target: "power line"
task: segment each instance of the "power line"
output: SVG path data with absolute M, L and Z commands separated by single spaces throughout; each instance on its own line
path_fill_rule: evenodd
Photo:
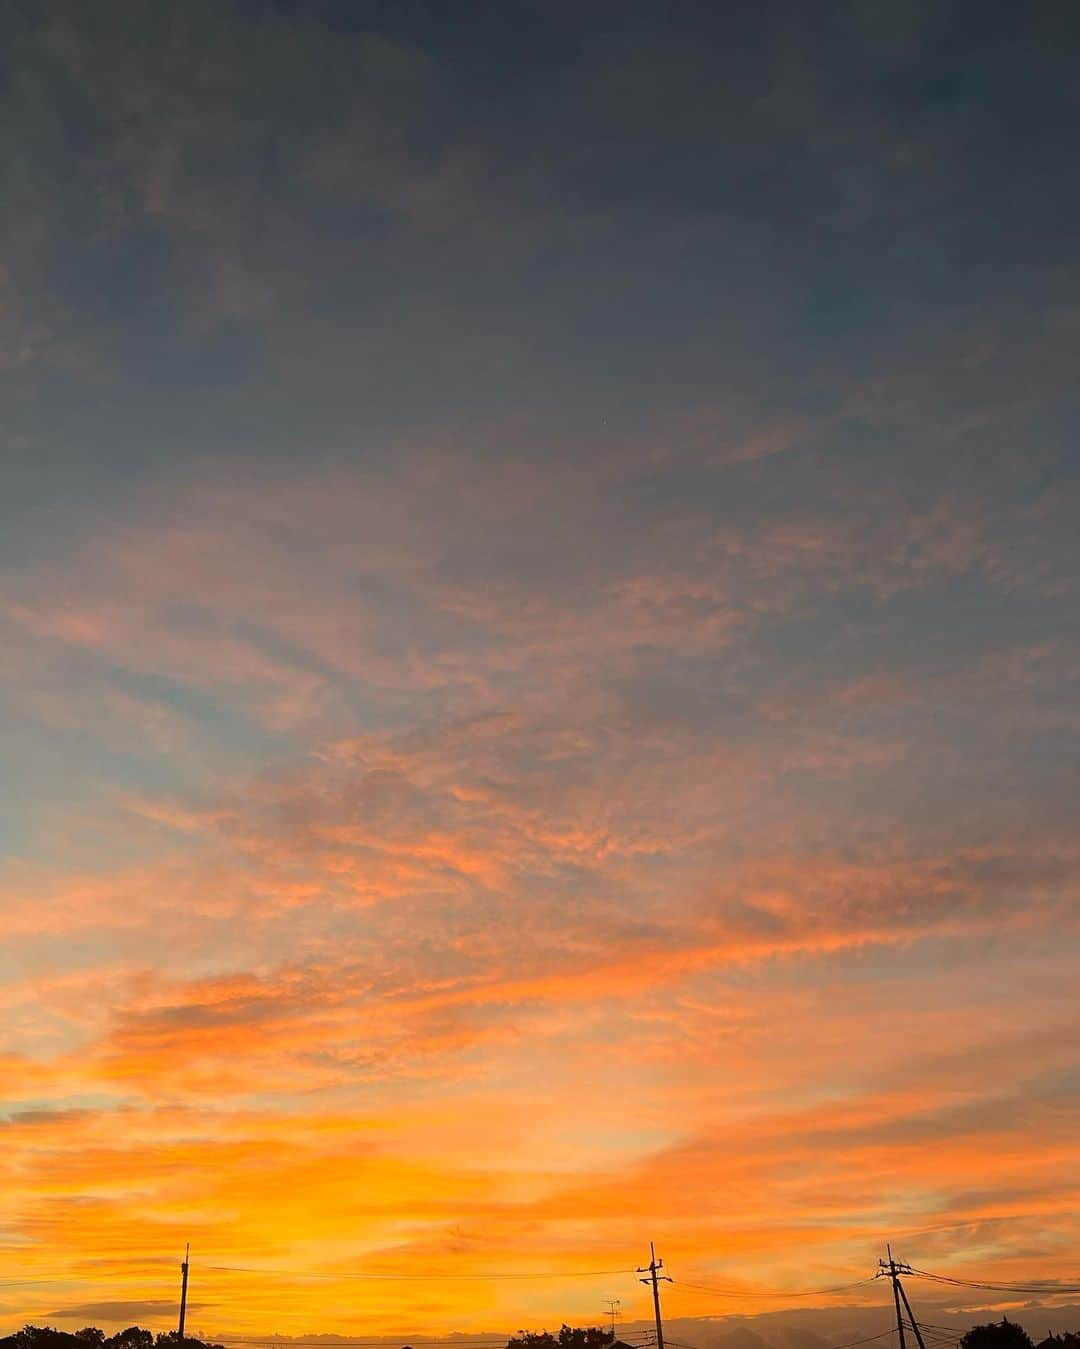
M 891 1326 L 890 1328 L 877 1334 L 852 1341 L 839 1345 L 830 1347 L 830 1349 L 855 1349 L 856 1346 L 873 1342 L 896 1334 L 894 1330 Z
M 830 1349 L 854 1349 L 858 1346 L 882 1339 L 895 1334 L 894 1328 L 890 1328 L 886 1331 L 867 1337 L 836 1346 L 831 1346 Z M 678 1349 L 698 1349 L 698 1347 L 667 1337 L 667 1343 Z
M 314 1346 L 325 1349 L 376 1349 L 380 1346 L 391 1346 L 400 1344 L 402 1337 L 362 1338 L 340 1337 L 329 1334 L 322 1337 L 306 1337 L 294 1338 L 282 1335 L 264 1337 L 222 1336 L 213 1337 L 217 1342 L 230 1346 L 273 1347 L 281 1349 L 310 1349 Z M 478 1346 L 489 1349 L 494 1345 L 504 1344 L 516 1336 L 492 1332 L 474 1336 L 456 1338 L 452 1332 L 446 1336 L 432 1339 L 408 1337 L 416 1349 L 474 1349 Z M 626 1342 L 651 1337 L 655 1332 L 644 1330 L 626 1331 Z
M 1080 1293 L 1080 1285 L 1068 1285 L 1046 1281 L 1042 1281 L 1026 1285 L 1018 1285 L 990 1282 L 985 1282 L 961 1279 L 911 1267 L 909 1274 L 941 1284 L 981 1290 L 1037 1294 L 1073 1294 Z
M 338 1346 L 374 1346 L 400 1343 L 401 1335 L 389 1335 L 382 1337 L 361 1337 L 339 1336 L 329 1332 L 324 1335 L 309 1335 L 294 1337 L 284 1334 L 273 1334 L 265 1336 L 215 1336 L 222 1343 L 238 1345 L 279 1345 L 286 1349 L 293 1345 L 300 1346 L 314 1344 L 324 1345 L 328 1349 Z M 458 1332 L 449 1332 L 441 1336 L 413 1336 L 410 1341 L 421 1349 L 430 1349 L 445 1345 L 452 1349 L 464 1349 L 467 1345 L 499 1343 L 517 1338 L 516 1334 L 501 1332 L 479 1332 L 471 1335 Z M 627 1336 L 638 1338 L 653 1335 L 652 1329 L 627 1330 Z
M 674 1280 L 677 1286 L 690 1288 L 726 1297 L 761 1298 L 773 1298 L 780 1299 L 796 1297 L 817 1296 L 846 1291 L 875 1281 L 873 1277 L 866 1277 L 847 1284 L 821 1288 L 779 1291 L 736 1289 L 705 1285 L 681 1279 Z
M 38 1285 L 74 1282 L 80 1282 L 81 1280 L 73 1276 L 69 1278 L 43 1278 L 21 1279 L 10 1279 L 0 1280 L 0 1287 L 19 1287 L 31 1285 Z
M 316 1345 L 323 1349 L 376 1349 L 380 1345 L 398 1345 L 403 1338 L 399 1336 L 385 1336 L 375 1341 L 327 1334 L 321 1337 L 308 1336 L 294 1339 L 290 1336 L 213 1336 L 214 1340 L 225 1345 L 278 1346 L 278 1349 L 308 1349 Z M 478 1344 L 487 1349 L 504 1343 L 517 1337 L 493 1330 L 489 1333 L 458 1338 L 452 1334 L 428 1340 L 424 1338 L 407 1337 L 419 1349 L 474 1349 Z M 653 1336 L 654 1330 L 628 1330 L 625 1338 L 628 1342 Z
M 198 1269 L 210 1271 L 332 1280 L 355 1279 L 365 1280 L 438 1282 L 449 1281 L 514 1281 L 538 1279 L 560 1279 L 594 1277 L 606 1277 L 637 1273 L 634 1269 L 575 1271 L 554 1271 L 519 1273 L 501 1272 L 412 1274 L 404 1273 L 367 1273 L 359 1271 L 328 1272 L 305 1271 L 263 1267 L 248 1267 L 212 1264 L 200 1264 Z
M 511 1272 L 504 1270 L 469 1273 L 456 1272 L 415 1274 L 411 1273 L 301 1270 L 297 1268 L 240 1266 L 199 1262 L 199 1272 L 332 1281 L 369 1280 L 421 1283 L 555 1280 L 625 1276 L 640 1272 L 632 1268 Z M 947 1287 L 1040 1296 L 1073 1295 L 1080 1293 L 1080 1285 L 1043 1280 L 1014 1283 L 961 1278 L 910 1266 L 910 1275 Z M 752 1289 L 700 1283 L 693 1280 L 677 1280 L 677 1286 L 718 1297 L 738 1299 L 789 1299 L 833 1295 L 866 1286 L 875 1280 L 870 1276 L 839 1285 L 797 1289 Z M 86 1282 L 88 1275 L 83 1274 L 0 1279 L 0 1287 L 12 1288 Z M 952 1327 L 937 1326 L 929 1328 L 960 1336 Z M 233 1341 L 262 1346 L 270 1341 Z M 345 1346 L 351 1341 L 332 1341 Z M 458 1342 L 460 1349 L 465 1349 L 464 1342 Z M 392 1343 L 388 1340 L 369 1343 Z
M 288 1349 L 292 1346 L 320 1345 L 326 1348 L 364 1346 L 397 1345 L 402 1336 L 389 1336 L 374 1338 L 339 1336 L 328 1333 L 323 1336 L 303 1336 L 294 1338 L 288 1335 L 215 1337 L 219 1342 L 229 1345 L 275 1345 Z M 458 1335 L 450 1331 L 447 1335 L 438 1337 L 411 1337 L 411 1342 L 420 1349 L 466 1349 L 469 1345 L 505 1343 L 516 1336 L 501 1332 L 480 1333 L 473 1335 Z M 628 1336 L 639 1338 L 654 1334 L 651 1330 L 640 1329 L 626 1332 Z
M 956 1345 L 962 1338 L 962 1334 L 954 1331 L 944 1331 L 934 1328 L 928 1327 L 927 1323 L 920 1321 L 919 1326 L 926 1340 L 934 1344 L 943 1345 Z M 904 1322 L 913 1332 L 916 1328 L 913 1322 Z

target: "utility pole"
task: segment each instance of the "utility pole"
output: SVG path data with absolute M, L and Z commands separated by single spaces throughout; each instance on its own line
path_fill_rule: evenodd
M 189 1268 L 190 1243 L 186 1247 L 184 1260 L 181 1265 L 182 1279 L 180 1304 L 179 1309 L 178 1337 L 182 1344 L 185 1333 L 186 1306 Z
M 901 1300 L 907 1312 L 908 1323 L 915 1336 L 919 1349 L 926 1349 L 921 1332 L 900 1279 L 901 1273 L 912 1273 L 911 1265 L 894 1260 L 891 1251 L 891 1245 L 887 1245 L 888 1261 L 879 1260 L 879 1269 L 876 1277 L 890 1277 L 893 1289 L 900 1349 L 906 1349 L 904 1320 L 901 1308 Z
M 648 1273 L 649 1277 L 638 1280 L 644 1284 L 651 1284 L 654 1306 L 657 1345 L 655 1349 L 664 1349 L 664 1344 L 658 1283 L 661 1280 L 672 1282 L 669 1276 L 658 1274 L 663 1267 L 663 1261 L 656 1258 L 654 1243 L 650 1242 L 650 1264 L 646 1267 L 638 1267 L 637 1273 Z

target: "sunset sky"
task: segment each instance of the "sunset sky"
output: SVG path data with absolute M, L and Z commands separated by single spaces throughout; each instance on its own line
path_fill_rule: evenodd
M 1065 5 L 500 3 L 47 0 L 0 6 L 0 390 L 0 1333 L 26 1323 L 174 1326 L 179 1260 L 192 1243 L 192 1327 L 241 1332 L 446 1332 L 601 1321 L 608 1296 L 639 1317 L 650 1303 L 632 1271 L 656 1244 L 676 1282 L 664 1293 L 673 1316 L 776 1310 L 776 1294 L 869 1276 L 888 1239 L 912 1264 L 969 1278 L 1078 1280 L 1080 1225 L 1080 456 L 1076 18 Z M 800 1304 L 888 1303 L 882 1283 Z

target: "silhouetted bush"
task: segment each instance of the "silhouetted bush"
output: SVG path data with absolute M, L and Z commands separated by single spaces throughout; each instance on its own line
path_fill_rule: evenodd
M 599 1327 L 573 1328 L 564 1323 L 557 1336 L 548 1331 L 538 1332 L 520 1331 L 508 1341 L 507 1349 L 601 1349 L 610 1344 L 613 1338 L 611 1332 Z
M 972 1327 L 962 1338 L 961 1343 L 962 1349 L 1034 1349 L 1033 1342 L 1023 1327 L 1003 1317 L 1001 1323 L 989 1323 Z

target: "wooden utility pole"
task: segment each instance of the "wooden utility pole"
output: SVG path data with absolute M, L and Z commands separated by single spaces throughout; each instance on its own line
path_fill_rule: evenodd
M 182 1343 L 185 1333 L 186 1307 L 189 1267 L 190 1243 L 186 1247 L 184 1260 L 181 1265 L 182 1279 L 178 1327 L 178 1338 Z
M 654 1244 L 650 1241 L 650 1262 L 648 1266 L 638 1268 L 637 1273 L 648 1273 L 649 1277 L 639 1280 L 644 1284 L 651 1284 L 654 1305 L 657 1349 L 664 1349 L 664 1344 L 658 1283 L 661 1279 L 669 1282 L 673 1281 L 667 1276 L 658 1273 L 663 1267 L 663 1261 L 656 1258 Z
M 907 1312 L 907 1322 L 915 1336 L 919 1349 L 926 1349 L 920 1329 L 913 1313 L 900 1279 L 900 1273 L 912 1273 L 910 1265 L 894 1260 L 891 1251 L 891 1245 L 887 1245 L 887 1261 L 879 1261 L 879 1269 L 877 1277 L 889 1276 L 893 1289 L 900 1349 L 906 1349 L 905 1328 L 904 1318 L 901 1309 L 901 1300 Z

